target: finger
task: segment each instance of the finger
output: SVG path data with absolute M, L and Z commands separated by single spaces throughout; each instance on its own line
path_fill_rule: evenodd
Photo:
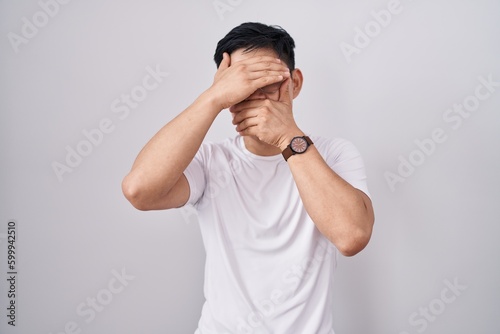
M 246 66 L 245 67 L 248 72 L 270 71 L 289 72 L 289 70 L 287 66 L 281 63 L 277 63 L 270 61 L 262 61 L 264 62 L 241 63 L 242 66 Z
M 214 76 L 215 78 L 216 79 L 221 76 L 224 71 L 229 67 L 230 63 L 230 58 L 228 53 L 224 52 L 223 54 L 223 58 L 220 63 L 218 68 Z
M 247 119 L 254 118 L 258 115 L 258 113 L 257 109 L 247 109 L 236 113 L 234 113 L 234 116 L 232 122 L 235 125 L 240 123 Z
M 242 108 L 238 106 L 243 102 L 239 102 L 241 103 L 238 103 L 229 107 L 229 110 L 233 116 L 234 118 L 234 115 L 242 110 Z
M 261 106 L 265 103 L 264 100 L 245 100 L 230 107 L 230 112 L 234 114 L 240 113 L 244 110 L 257 108 Z
M 223 70 L 227 69 L 230 65 L 231 62 L 229 54 L 226 52 L 223 53 L 223 58 L 219 66 L 219 70 Z
M 248 79 L 252 79 L 253 80 L 265 77 L 276 77 L 280 76 L 281 77 L 286 78 L 290 76 L 289 71 L 284 70 L 277 70 L 261 69 L 263 70 L 255 71 L 248 71 L 247 74 Z
M 242 132 L 248 131 L 251 128 L 255 128 L 258 124 L 257 118 L 255 117 L 251 118 L 248 118 L 244 120 L 236 125 L 236 131 L 241 133 Z
M 283 83 L 280 88 L 279 101 L 290 105 L 292 104 L 292 96 L 290 92 L 290 83 L 291 79 L 289 76 Z
M 255 57 L 251 57 L 238 61 L 238 63 L 247 64 L 245 65 L 256 64 L 265 64 L 266 66 L 270 66 L 274 64 L 283 65 L 281 59 L 269 56 L 259 56 Z

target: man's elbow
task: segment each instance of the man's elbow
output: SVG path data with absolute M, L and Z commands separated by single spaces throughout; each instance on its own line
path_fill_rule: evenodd
M 371 228 L 369 229 L 358 229 L 357 231 L 353 231 L 347 236 L 341 240 L 337 242 L 336 246 L 341 254 L 347 257 L 351 257 L 357 254 L 363 250 L 368 244 L 370 240 L 371 236 Z
M 131 203 L 133 207 L 141 211 L 146 211 L 151 210 L 144 199 L 144 191 L 141 187 L 139 182 L 134 182 L 129 174 L 123 180 L 121 185 L 123 194 L 127 200 Z

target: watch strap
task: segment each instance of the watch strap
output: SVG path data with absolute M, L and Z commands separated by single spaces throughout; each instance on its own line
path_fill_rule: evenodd
M 297 153 L 291 149 L 291 144 L 289 144 L 282 152 L 283 158 L 284 156 L 285 161 L 287 161 L 289 157 Z M 308 144 L 309 146 L 313 144 L 312 140 L 307 136 L 302 136 Z M 305 152 L 304 150 L 303 154 Z M 307 152 L 307 149 L 306 150 Z
M 293 155 L 294 153 L 291 148 L 292 147 L 288 146 L 282 151 L 283 158 L 284 156 L 285 161 L 287 161 L 289 157 Z

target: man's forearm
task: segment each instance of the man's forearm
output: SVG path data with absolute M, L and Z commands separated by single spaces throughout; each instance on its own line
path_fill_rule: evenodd
M 174 186 L 185 169 L 193 159 L 211 125 L 220 111 L 209 93 L 205 92 L 186 109 L 162 128 L 145 146 L 138 155 L 129 174 L 125 178 L 122 185 L 125 196 L 137 207 L 144 207 L 155 206 L 155 202 L 162 200 Z
M 328 166 L 313 144 L 305 153 L 292 156 L 287 160 L 302 200 L 309 215 L 321 233 L 327 237 L 339 250 L 342 254 L 351 256 L 362 250 L 370 239 L 374 219 L 371 202 L 367 196 L 353 187 L 339 176 Z

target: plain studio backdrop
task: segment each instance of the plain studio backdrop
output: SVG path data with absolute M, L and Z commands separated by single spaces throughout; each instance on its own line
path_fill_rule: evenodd
M 334 311 L 336 334 L 500 333 L 500 269 L 499 265 L 500 137 L 500 1 L 490 0 L 291 1 L 235 0 L 161 1 L 1 0 L 0 5 L 0 90 L 0 182 L 0 333 L 173 333 L 194 333 L 203 303 L 204 252 L 196 216 L 188 209 L 154 212 L 137 212 L 122 195 L 120 184 L 145 142 L 211 85 L 216 66 L 212 59 L 216 44 L 232 27 L 248 20 L 283 26 L 296 41 L 296 64 L 304 73 L 304 89 L 293 105 L 298 125 L 309 134 L 347 138 L 357 146 L 365 161 L 377 221 L 369 246 L 354 258 L 341 258 L 336 276 Z M 236 134 L 227 111 L 223 111 L 209 132 L 208 139 L 218 141 Z M 244 333 L 260 333 L 258 326 Z

